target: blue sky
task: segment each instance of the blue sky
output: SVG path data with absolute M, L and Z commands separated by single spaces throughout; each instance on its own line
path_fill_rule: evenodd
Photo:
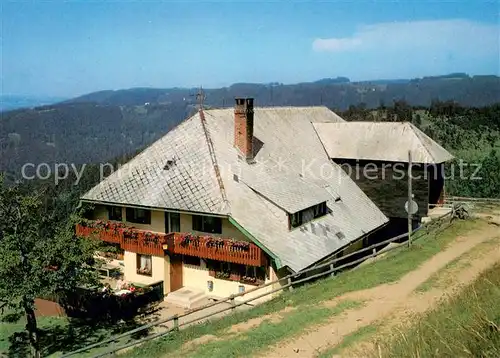
M 476 74 L 496 74 L 500 73 L 499 56 L 499 2 L 493 1 L 362 1 L 351 0 L 322 2 L 264 1 L 257 2 L 227 1 L 210 2 L 202 1 L 175 2 L 171 1 L 78 1 L 2 2 L 1 23 L 1 72 L 2 94 L 48 95 L 69 97 L 103 89 L 117 89 L 143 86 L 148 87 L 196 86 L 213 87 L 226 86 L 236 82 L 277 82 L 292 83 L 329 77 L 346 76 L 353 80 L 389 78 L 409 78 L 457 72 Z

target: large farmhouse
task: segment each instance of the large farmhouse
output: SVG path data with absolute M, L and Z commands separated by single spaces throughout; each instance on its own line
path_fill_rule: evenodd
M 81 201 L 95 204 L 90 219 L 94 220 L 76 229 L 82 235 L 98 234 L 101 239 L 114 244 L 122 251 L 125 280 L 145 284 L 163 281 L 164 293 L 168 297 L 183 287 L 205 296 L 224 297 L 277 278 L 289 272 L 297 272 L 333 255 L 339 255 L 362 245 L 364 239 L 389 223 L 392 205 L 399 206 L 400 197 L 385 201 L 369 190 L 369 186 L 351 177 L 341 167 L 340 159 L 356 159 L 361 141 L 370 141 L 368 124 L 348 123 L 326 107 L 292 107 L 254 108 L 252 98 L 237 98 L 234 109 L 203 109 L 183 122 L 84 195 Z M 441 156 L 435 160 L 440 162 L 452 158 L 446 151 L 426 137 Z M 393 161 L 388 149 L 377 158 L 361 158 Z M 406 151 L 420 149 L 416 143 L 413 148 L 409 142 Z M 381 134 L 385 127 L 377 123 Z M 405 159 L 397 155 L 395 161 Z M 393 214 L 399 216 L 400 207 Z

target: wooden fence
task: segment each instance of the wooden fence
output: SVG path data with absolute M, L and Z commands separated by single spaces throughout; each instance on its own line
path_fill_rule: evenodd
M 294 286 L 322 277 L 335 275 L 335 273 L 358 264 L 368 259 L 401 247 L 401 245 L 397 245 L 390 247 L 385 247 L 383 250 L 377 251 L 378 247 L 406 238 L 409 235 L 406 233 L 369 246 L 361 249 L 339 258 L 334 259 L 312 267 L 267 283 L 249 290 L 236 294 L 206 305 L 199 307 L 181 315 L 176 315 L 147 324 L 124 333 L 68 353 L 62 356 L 62 358 L 72 356 L 106 344 L 114 342 L 138 332 L 144 331 L 167 322 L 173 322 L 173 327 L 166 330 L 120 346 L 111 348 L 92 357 L 96 358 L 105 356 L 119 351 L 165 335 L 184 326 L 206 319 L 229 310 L 233 310 L 238 307 L 272 294 L 285 290 L 292 291 Z M 449 226 L 452 218 L 450 212 L 449 212 L 420 227 L 413 231 L 412 236 L 412 242 L 431 232 L 435 232 L 443 230 Z M 209 314 L 186 321 L 180 324 L 178 319 L 189 316 L 196 312 L 229 302 L 230 306 Z M 243 301 L 237 302 L 234 299 L 276 284 L 281 286 Z M 353 261 L 337 266 L 335 264 L 348 258 L 366 252 L 371 253 Z M 299 279 L 295 279 L 311 272 L 316 272 L 323 269 L 325 270 Z M 446 221 L 448 217 L 450 220 Z

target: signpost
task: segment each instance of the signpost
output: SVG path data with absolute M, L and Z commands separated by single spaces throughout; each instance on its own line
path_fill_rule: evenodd
M 406 204 L 405 203 L 405 208 L 408 214 L 408 245 L 410 248 L 411 244 L 412 221 L 412 214 L 416 213 L 416 209 L 415 211 L 416 204 L 413 200 L 412 191 L 412 160 L 411 151 L 408 151 L 408 200 Z M 417 209 L 418 211 L 418 206 Z

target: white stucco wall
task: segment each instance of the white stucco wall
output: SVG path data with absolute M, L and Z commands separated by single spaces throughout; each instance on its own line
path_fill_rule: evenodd
M 197 288 L 203 290 L 207 295 L 220 298 L 239 293 L 239 289 L 240 283 L 216 278 L 210 276 L 205 261 L 201 258 L 201 266 L 195 266 L 183 264 L 183 286 Z M 170 260 L 168 254 L 164 257 L 152 256 L 152 277 L 136 274 L 136 253 L 125 250 L 124 257 L 124 276 L 127 281 L 143 284 L 149 284 L 164 280 L 164 293 L 167 294 L 170 290 Z M 140 229 L 163 233 L 165 229 L 164 211 L 151 211 L 151 225 L 146 225 L 126 222 L 126 210 L 123 206 L 122 211 L 123 222 L 130 226 Z M 234 226 L 226 218 L 222 218 L 222 234 L 212 234 L 215 236 L 229 238 L 244 241 L 249 240 Z M 207 234 L 192 230 L 192 217 L 190 214 L 180 213 L 180 226 L 181 232 L 187 232 L 198 233 L 202 235 Z M 106 207 L 102 205 L 96 205 L 93 217 L 96 219 L 108 220 L 108 213 Z M 244 296 L 239 300 L 245 300 L 271 290 L 277 286 L 270 286 L 253 293 Z M 270 277 L 266 278 L 266 282 L 276 280 L 277 276 L 273 269 L 270 266 L 269 271 Z M 213 291 L 209 292 L 207 285 L 208 280 L 214 281 Z M 271 295 L 257 300 L 251 303 L 259 303 L 272 298 Z M 256 287 L 252 285 L 243 285 L 247 291 Z
M 202 261 L 200 266 L 187 265 L 183 264 L 183 286 L 191 287 L 203 290 L 207 296 L 217 298 L 224 298 L 233 294 L 238 294 L 240 285 L 245 286 L 245 291 L 248 291 L 258 286 L 238 283 L 238 282 L 215 278 L 209 275 L 209 271 L 204 260 L 200 260 Z M 246 300 L 272 290 L 279 285 L 275 284 L 236 299 L 238 301 Z M 257 304 L 268 300 L 276 296 L 276 294 L 263 297 L 251 302 L 250 304 Z M 266 278 L 266 283 L 278 279 L 272 267 L 269 267 L 270 277 Z M 213 290 L 209 292 L 207 281 L 213 281 Z
M 139 224 L 126 221 L 126 208 L 122 206 L 122 220 L 126 225 L 140 229 L 154 231 L 154 232 L 165 233 L 165 211 L 153 210 L 151 212 L 151 224 L 149 225 Z M 249 241 L 235 226 L 231 224 L 227 218 L 221 218 L 222 222 L 222 234 L 209 234 L 216 237 L 234 238 L 232 239 L 243 241 Z M 202 235 L 206 235 L 206 233 L 194 231 L 192 227 L 192 215 L 185 213 L 180 213 L 180 226 L 181 232 L 185 232 L 196 233 Z M 94 209 L 93 218 L 95 219 L 108 220 L 108 211 L 104 205 L 96 205 Z
M 168 256 L 162 257 L 152 256 L 152 276 L 148 276 L 137 274 L 136 270 L 137 268 L 137 254 L 129 251 L 124 251 L 124 276 L 125 280 L 130 282 L 148 285 L 160 281 L 164 281 L 164 294 L 168 293 L 170 288 L 170 261 Z

